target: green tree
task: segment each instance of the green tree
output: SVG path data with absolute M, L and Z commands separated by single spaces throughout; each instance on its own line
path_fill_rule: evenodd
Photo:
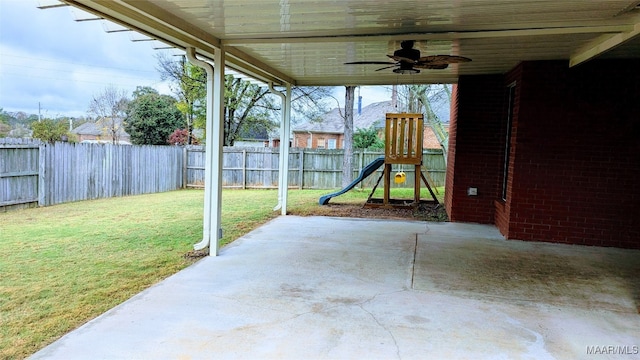
M 133 144 L 146 145 L 164 145 L 168 144 L 169 136 L 177 129 L 185 128 L 185 123 L 183 115 L 176 106 L 176 99 L 168 95 L 160 95 L 156 90 L 152 91 L 146 91 L 137 93 L 138 96 L 131 101 L 126 112 L 125 130 L 129 133 Z
M 2 111 L 0 116 L 4 119 L 7 120 L 9 125 L 15 128 L 20 126 L 24 128 L 24 127 L 28 127 L 34 122 L 38 121 L 38 115 L 34 114 L 29 115 L 24 112 L 15 112 L 9 113 L 11 112 Z
M 384 149 L 384 141 L 378 137 L 378 132 L 374 125 L 368 128 L 360 128 L 355 131 L 353 138 L 353 142 L 354 148 L 361 149 Z
M 36 138 L 46 142 L 52 143 L 58 141 L 62 141 L 65 136 L 67 139 L 69 135 L 68 130 L 68 124 L 63 121 L 59 121 L 51 119 L 44 119 L 41 121 L 32 123 L 31 127 L 33 131 L 33 138 Z
M 11 117 L 11 115 L 5 111 L 4 110 L 4 109 L 0 107 L 0 123 L 3 123 L 8 125 L 10 124 L 9 121 Z
M 151 87 L 147 86 L 137 86 L 135 91 L 134 89 L 133 94 L 133 98 L 136 99 L 144 95 L 157 95 L 158 91 L 155 89 Z
M 225 105 L 224 144 L 230 146 L 245 133 L 268 132 L 278 125 L 278 118 L 274 117 L 275 111 L 280 110 L 279 103 L 266 87 L 262 87 L 229 75 L 225 79 Z M 206 97 L 206 73 L 198 67 L 192 65 L 183 59 L 176 61 L 166 56 L 158 56 L 159 70 L 163 80 L 172 80 L 172 88 L 178 99 L 177 106 L 187 119 L 187 125 L 196 128 L 204 128 Z M 293 87 L 292 92 L 292 118 L 302 117 L 313 118 L 324 112 L 322 100 L 330 95 L 330 88 L 324 87 Z
M 187 62 L 183 55 L 179 61 L 175 61 L 165 54 L 161 53 L 157 56 L 158 62 L 158 69 L 161 75 L 161 80 L 171 80 L 170 87 L 178 99 L 176 106 L 184 116 L 188 135 L 187 143 L 191 145 L 193 137 L 193 128 L 199 128 L 204 129 L 205 125 L 206 99 L 206 74 L 204 70 Z
M 1 122 L 0 123 L 0 138 L 5 137 L 8 135 L 11 130 L 11 128 L 8 124 Z
M 3 108 L 0 108 L 0 138 L 3 137 L 7 136 L 7 135 L 11 129 L 11 127 L 9 122 L 10 116 L 9 114 L 5 112 Z
M 271 117 L 272 112 L 277 109 L 269 90 L 244 80 L 228 75 L 225 78 L 225 126 L 224 131 L 225 135 L 224 142 L 225 146 L 232 146 L 240 138 L 240 134 L 245 133 L 258 132 L 262 129 L 269 131 L 275 128 L 276 124 Z

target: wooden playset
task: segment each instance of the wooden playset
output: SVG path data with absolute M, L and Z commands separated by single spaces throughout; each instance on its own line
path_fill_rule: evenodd
M 422 203 L 439 203 L 422 170 L 424 120 L 422 114 L 398 113 L 386 113 L 384 170 L 373 189 L 364 207 L 415 207 Z M 394 199 L 390 198 L 392 165 L 398 165 L 402 168 L 394 175 L 394 182 L 399 183 L 406 181 L 406 175 L 403 170 L 405 166 L 414 167 L 414 188 L 413 199 Z M 383 199 L 376 199 L 372 197 L 382 178 L 384 178 L 384 186 Z M 431 195 L 432 200 L 422 200 L 420 195 L 421 187 L 421 178 Z

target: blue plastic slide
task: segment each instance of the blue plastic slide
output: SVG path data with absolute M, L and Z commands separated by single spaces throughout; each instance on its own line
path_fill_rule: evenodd
M 347 186 L 341 190 L 337 192 L 320 197 L 319 202 L 320 205 L 327 205 L 330 199 L 337 196 L 341 195 L 348 191 L 352 189 L 359 183 L 376 171 L 378 168 L 384 164 L 384 157 L 379 157 L 369 164 L 362 169 L 358 177 L 352 182 Z

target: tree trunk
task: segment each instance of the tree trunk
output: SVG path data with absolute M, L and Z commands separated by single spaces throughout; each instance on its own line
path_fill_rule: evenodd
M 344 132 L 343 148 L 344 148 L 342 187 L 345 187 L 352 182 L 353 176 L 353 168 L 352 164 L 353 152 L 353 116 L 354 102 L 355 86 L 346 86 L 345 103 Z

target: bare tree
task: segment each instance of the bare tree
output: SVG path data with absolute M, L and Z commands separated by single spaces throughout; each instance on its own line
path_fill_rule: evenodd
M 94 114 L 97 118 L 97 123 L 101 125 L 104 132 L 108 134 L 112 142 L 116 144 L 119 140 L 120 135 L 123 130 L 124 125 L 123 123 L 129 101 L 127 97 L 127 92 L 112 85 L 107 87 L 101 92 L 93 96 L 89 106 L 89 113 Z
M 407 85 L 401 88 L 401 92 L 403 100 L 402 108 L 406 111 L 413 113 L 423 113 L 425 117 L 425 125 L 431 127 L 435 134 L 443 150 L 445 157 L 445 162 L 448 148 L 448 134 L 445 130 L 437 114 L 438 107 L 450 105 L 451 97 L 451 85 L 447 84 L 431 84 L 429 85 Z
M 353 166 L 352 162 L 353 154 L 353 119 L 354 97 L 356 86 L 345 86 L 345 101 L 344 128 L 344 136 L 343 145 L 344 151 L 342 176 L 342 186 L 345 187 L 351 183 L 353 176 Z

